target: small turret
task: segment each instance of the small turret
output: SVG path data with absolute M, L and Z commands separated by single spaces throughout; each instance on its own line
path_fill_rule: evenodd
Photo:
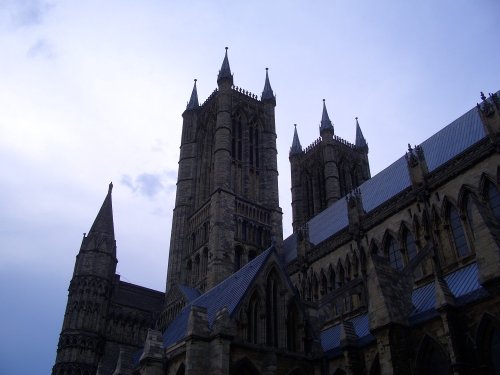
M 197 83 L 197 79 L 194 79 L 194 86 L 191 95 L 190 99 L 187 105 L 186 110 L 193 110 L 199 108 L 199 104 L 198 99 L 196 81 Z
M 233 75 L 232 75 L 228 59 L 228 55 L 227 53 L 228 47 L 225 47 L 226 53 L 225 51 L 225 56 L 220 70 L 218 74 L 217 83 L 220 85 L 222 81 L 227 80 L 229 80 L 231 86 L 233 83 Z
M 296 126 L 298 125 L 294 124 L 294 133 L 293 140 L 289 155 L 291 156 L 299 154 L 303 152 L 302 146 L 301 146 L 298 135 Z
M 325 99 L 323 99 L 323 109 L 321 122 L 320 129 L 320 133 L 323 137 L 324 132 L 328 131 L 329 133 L 330 131 L 333 137 L 334 132 L 334 128 L 332 123 L 330 119 L 326 108 Z
M 84 235 L 80 249 L 77 256 L 73 276 L 70 284 L 64 320 L 59 340 L 56 361 L 52 371 L 54 375 L 63 374 L 78 370 L 96 373 L 100 358 L 101 337 L 105 324 L 105 318 L 113 285 L 117 262 L 116 255 L 116 245 L 114 231 L 111 193 L 113 186 L 110 182 L 107 194 L 88 234 Z M 92 308 L 82 308 L 82 306 L 92 306 Z M 97 315 L 95 311 L 101 312 Z

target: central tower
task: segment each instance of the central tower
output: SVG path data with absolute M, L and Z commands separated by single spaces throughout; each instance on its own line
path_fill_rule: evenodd
M 282 241 L 282 212 L 279 206 L 276 138 L 275 123 L 275 97 L 270 84 L 267 69 L 264 88 L 260 99 L 255 95 L 234 85 L 226 48 L 226 52 L 217 80 L 218 87 L 201 106 L 198 101 L 196 79 L 190 99 L 184 112 L 176 197 L 172 226 L 166 289 L 167 306 L 174 301 L 169 301 L 169 291 L 176 285 L 183 288 L 187 287 L 203 291 L 210 289 L 222 281 L 273 243 L 280 249 Z

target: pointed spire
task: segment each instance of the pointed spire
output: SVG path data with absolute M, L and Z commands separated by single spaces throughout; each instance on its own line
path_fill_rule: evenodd
M 274 94 L 270 84 L 268 73 L 268 68 L 266 68 L 266 74 L 264 90 L 263 90 L 261 98 L 263 100 L 275 100 Z
M 199 106 L 197 91 L 197 87 L 196 85 L 197 79 L 194 79 L 194 86 L 191 95 L 190 99 L 187 105 L 186 110 L 190 110 L 197 109 Z
M 334 130 L 333 125 L 330 119 L 326 108 L 325 99 L 323 99 L 323 109 L 321 122 L 320 131 L 321 132 L 325 130 Z
M 363 148 L 368 146 L 366 141 L 364 137 L 358 121 L 358 117 L 356 117 L 356 131 L 355 146 L 359 148 Z
M 303 152 L 302 147 L 300 143 L 297 131 L 296 124 L 294 124 L 295 129 L 294 130 L 294 135 L 292 145 L 290 151 L 290 155 L 293 155 L 298 154 Z
M 114 239 L 114 226 L 113 222 L 112 201 L 112 194 L 111 196 L 113 186 L 112 181 L 109 185 L 108 192 L 99 211 L 89 232 L 89 236 L 92 234 L 105 234 L 110 236 Z
M 225 47 L 226 53 L 225 51 L 225 56 L 220 70 L 218 74 L 217 82 L 227 78 L 232 80 L 232 75 L 228 59 L 228 55 L 227 53 L 228 47 Z

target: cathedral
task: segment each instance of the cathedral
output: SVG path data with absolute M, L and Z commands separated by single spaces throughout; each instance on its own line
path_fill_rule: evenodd
M 500 374 L 500 92 L 481 96 L 481 102 L 417 146 L 408 145 L 408 152 L 379 173 L 371 177 L 367 143 L 357 119 L 354 144 L 337 136 L 324 101 L 317 141 L 303 148 L 295 128 L 290 150 L 293 233 L 283 240 L 282 211 L 279 204 L 275 114 L 276 100 L 267 71 L 261 97 L 235 86 L 226 49 L 214 92 L 200 105 L 195 84 L 183 115 L 176 199 L 173 214 L 166 287 L 162 293 L 123 281 L 116 273 L 117 258 L 112 209 L 112 183 L 89 232 L 84 236 L 76 260 L 52 375 L 236 375 L 445 374 Z

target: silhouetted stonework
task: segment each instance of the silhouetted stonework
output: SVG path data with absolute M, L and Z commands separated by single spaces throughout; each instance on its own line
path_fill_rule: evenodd
M 111 187 L 88 235 L 84 236 L 72 279 L 53 374 L 147 375 L 214 374 L 445 374 L 492 373 L 500 371 L 500 297 L 500 156 L 500 107 L 497 93 L 482 97 L 481 103 L 420 145 L 408 148 L 408 153 L 371 179 L 367 143 L 356 118 L 356 141 L 352 144 L 336 136 L 324 103 L 318 140 L 303 150 L 296 129 L 290 151 L 292 182 L 293 234 L 283 241 L 277 182 L 277 160 L 274 110 L 276 103 L 267 72 L 261 99 L 234 85 L 227 52 L 217 79 L 218 87 L 202 105 L 198 103 L 196 83 L 184 113 L 176 200 L 173 218 L 166 294 L 122 282 L 115 274 L 117 262 L 111 203 Z

